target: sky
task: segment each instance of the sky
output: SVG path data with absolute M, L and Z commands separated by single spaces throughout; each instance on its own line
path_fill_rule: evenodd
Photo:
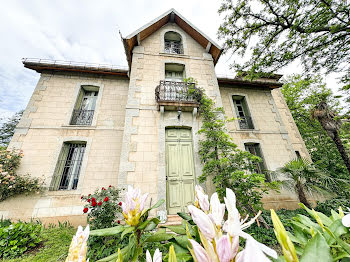
M 48 0 L 0 0 L 0 33 L 1 37 L 0 50 L 0 118 L 8 117 L 20 110 L 25 108 L 40 76 L 37 72 L 23 67 L 21 58 L 36 58 L 71 61 L 110 64 L 122 66 L 127 66 L 125 55 L 119 32 L 126 36 L 173 7 L 188 20 L 207 35 L 221 45 L 223 43 L 217 39 L 217 30 L 222 20 L 217 11 L 220 5 L 221 0 L 178 0 L 174 1 L 158 0 L 143 1 L 139 0 Z M 235 57 L 223 55 L 216 66 L 216 74 L 235 76 L 234 72 L 229 69 L 229 65 Z M 299 65 L 294 65 L 277 73 L 298 73 Z M 336 92 L 336 81 L 334 76 L 329 76 L 326 84 Z

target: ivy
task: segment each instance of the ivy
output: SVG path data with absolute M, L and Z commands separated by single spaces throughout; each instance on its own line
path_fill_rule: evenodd
M 264 194 L 268 193 L 269 189 L 277 189 L 277 182 L 266 182 L 266 178 L 264 174 L 259 174 L 255 173 L 256 165 L 263 160 L 248 152 L 240 150 L 229 135 L 226 128 L 227 123 L 232 120 L 225 117 L 224 109 L 221 107 L 216 107 L 214 101 L 206 95 L 202 89 L 195 89 L 190 86 L 189 91 L 192 95 L 197 95 L 200 99 L 200 105 L 199 109 L 202 120 L 202 126 L 198 133 L 200 135 L 199 150 L 200 159 L 203 166 L 202 174 L 199 178 L 199 182 L 203 183 L 209 179 L 211 179 L 220 198 L 223 199 L 226 188 L 230 188 L 235 191 L 237 199 L 237 206 L 241 213 L 253 213 L 258 209 L 262 209 L 262 204 L 261 200 Z M 192 77 L 184 81 L 188 83 L 196 83 Z

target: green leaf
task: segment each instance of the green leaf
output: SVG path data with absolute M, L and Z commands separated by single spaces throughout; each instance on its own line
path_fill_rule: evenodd
M 162 233 L 164 232 L 158 233 L 158 232 L 153 235 L 149 237 L 144 241 L 147 242 L 157 242 L 166 241 L 171 239 L 175 236 L 168 233 Z
M 185 235 L 186 234 L 186 230 L 182 227 L 184 226 L 179 225 L 177 226 L 160 226 L 163 228 L 167 228 L 174 232 L 175 233 L 182 235 Z
M 350 245 L 348 244 L 344 241 L 332 233 L 329 228 L 326 227 L 325 229 L 337 242 L 344 250 L 345 251 L 350 255 Z
M 320 212 L 315 211 L 316 213 L 320 218 L 322 222 L 325 226 L 329 226 L 331 225 L 333 221 L 328 217 L 322 213 Z M 299 204 L 300 206 L 308 212 L 308 214 L 316 219 L 314 216 L 314 215 L 311 209 L 307 208 L 304 204 L 300 203 Z
M 342 224 L 342 220 L 340 219 L 339 219 L 335 221 L 329 226 L 329 228 L 335 236 L 340 237 L 340 236 L 349 232 L 347 228 Z
M 105 258 L 99 260 L 96 262 L 102 262 L 111 261 L 115 261 L 118 257 L 118 253 L 119 252 L 115 253 Z
M 327 243 L 323 236 L 319 233 L 316 233 L 316 234 L 308 243 L 305 247 L 303 254 L 300 259 L 300 262 L 316 262 L 314 261 L 321 262 L 332 262 L 333 260 L 330 252 L 330 248 Z
M 180 236 L 176 236 L 174 237 L 176 241 L 181 247 L 186 248 L 188 248 L 186 247 L 190 244 L 189 243 L 188 239 L 186 235 L 182 235 Z
M 121 236 L 121 239 L 123 239 L 125 235 L 130 233 L 134 231 L 136 229 L 133 227 L 129 227 L 125 228 Z
M 165 201 L 164 199 L 160 199 L 158 202 L 149 209 L 150 210 L 157 208 L 162 205 Z
M 182 212 L 178 212 L 177 214 L 182 218 L 188 221 L 192 220 L 192 217 L 186 213 Z
M 177 262 L 177 258 L 175 253 L 174 246 L 171 246 L 169 250 L 169 257 L 168 262 Z
M 122 232 L 123 232 L 126 227 L 124 226 L 117 226 L 115 227 L 107 228 L 103 229 L 99 229 L 90 231 L 90 235 L 93 236 L 109 236 L 118 234 Z
M 152 221 L 147 225 L 147 228 L 146 226 L 145 231 L 150 231 L 156 228 L 158 224 L 159 223 L 156 223 Z

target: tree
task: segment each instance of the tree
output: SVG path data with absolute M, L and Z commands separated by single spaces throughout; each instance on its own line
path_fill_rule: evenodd
M 344 73 L 343 81 L 349 82 L 350 76 L 350 64 L 348 63 L 350 56 L 350 1 L 336 0 L 322 0 L 318 1 L 310 0 L 285 0 L 281 1 L 273 0 L 238 0 L 234 1 L 224 0 L 218 12 L 226 15 L 218 31 L 219 37 L 225 41 L 226 51 L 231 51 L 249 59 L 244 62 L 238 58 L 234 65 L 240 71 L 244 70 L 252 73 L 259 72 L 271 73 L 295 61 L 301 61 L 306 72 L 319 72 L 323 70 L 328 73 L 333 72 L 340 72 Z
M 310 162 L 306 159 L 302 158 L 297 158 L 287 163 L 281 168 L 276 173 L 281 173 L 285 176 L 274 176 L 274 180 L 281 182 L 282 186 L 288 189 L 293 190 L 297 193 L 300 202 L 311 209 L 311 205 L 308 201 L 306 197 L 306 192 L 312 193 L 313 192 L 331 192 L 335 185 L 336 187 L 337 179 L 333 178 L 327 174 L 318 169 Z M 281 179 L 276 177 L 282 177 Z
M 246 71 L 251 78 L 264 74 L 269 74 L 296 61 L 301 62 L 306 73 L 324 72 L 328 73 L 335 72 L 343 73 L 342 81 L 345 85 L 344 90 L 348 90 L 350 85 L 350 65 L 348 61 L 350 57 L 350 5 L 349 1 L 335 0 L 306 1 L 296 0 L 291 1 L 261 0 L 256 1 L 248 0 L 238 0 L 233 3 L 231 0 L 224 0 L 218 12 L 226 14 L 224 21 L 219 29 L 219 37 L 225 40 L 226 50 L 236 53 L 249 59 L 237 59 L 234 65 L 239 72 Z M 321 100 L 320 104 L 316 105 L 314 112 L 323 115 L 316 118 L 334 142 L 350 173 L 349 159 L 340 140 L 338 132 L 340 127 L 333 112 L 329 111 L 330 105 Z M 333 131 L 329 130 L 329 126 L 334 124 Z
M 344 163 L 348 170 L 350 175 L 350 161 L 344 146 L 342 142 L 340 137 L 339 132 L 341 125 L 341 120 L 337 117 L 337 113 L 331 109 L 325 101 L 321 101 L 321 102 L 317 104 L 315 108 L 312 109 L 312 117 L 318 120 L 318 121 L 329 136 L 334 142 L 344 162 Z
M 215 102 L 204 94 L 202 90 L 199 110 L 202 120 L 202 126 L 198 133 L 201 134 L 199 154 L 203 167 L 202 174 L 199 178 L 200 183 L 212 178 L 213 183 L 220 198 L 223 199 L 227 187 L 235 190 L 237 197 L 237 205 L 240 210 L 245 213 L 256 213 L 257 210 L 262 208 L 261 200 L 264 193 L 267 193 L 269 189 L 277 189 L 277 183 L 271 183 L 265 182 L 265 175 L 255 173 L 256 164 L 263 160 L 258 157 L 253 155 L 246 151 L 239 150 L 232 140 L 226 130 L 226 125 L 229 120 L 225 118 L 223 108 L 215 107 Z M 193 79 L 186 81 L 193 82 Z
M 326 103 L 331 111 L 337 113 L 341 111 L 341 108 L 338 101 L 333 95 L 332 91 L 324 84 L 322 79 L 319 75 L 311 78 L 306 78 L 299 75 L 292 75 L 286 79 L 284 84 L 281 90 L 307 148 L 311 155 L 312 159 L 320 168 L 328 170 L 334 177 L 336 176 L 345 178 L 347 171 L 341 155 L 335 144 L 319 121 L 310 117 L 312 112 L 323 100 Z M 341 142 L 347 145 L 347 139 L 348 135 L 347 128 L 347 123 L 343 124 L 338 132 Z
M 22 116 L 23 112 L 23 110 L 21 110 L 13 115 L 13 116 L 9 118 L 1 125 L 0 130 L 0 146 L 7 147 L 15 131 L 15 129 Z

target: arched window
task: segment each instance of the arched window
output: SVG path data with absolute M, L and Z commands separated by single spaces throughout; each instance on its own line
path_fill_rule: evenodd
M 182 54 L 184 53 L 183 50 L 182 38 L 181 38 L 180 34 L 177 33 L 172 31 L 168 31 L 170 32 L 166 32 L 164 36 L 164 51 L 165 53 L 176 54 Z

